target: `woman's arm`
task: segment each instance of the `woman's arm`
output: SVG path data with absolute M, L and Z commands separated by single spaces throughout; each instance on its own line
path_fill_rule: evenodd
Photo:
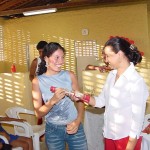
M 37 58 L 35 58 L 32 62 L 30 67 L 29 78 L 31 82 L 33 79 L 34 79 L 37 66 Z
M 126 150 L 134 150 L 135 147 L 137 142 L 137 139 L 136 139 L 129 137 L 129 140 L 127 144 Z
M 35 113 L 38 118 L 41 118 L 47 114 L 53 106 L 61 100 L 65 95 L 65 93 L 64 89 L 58 88 L 56 90 L 52 98 L 50 99 L 52 100 L 50 100 L 43 105 L 42 104 L 42 96 L 39 85 L 38 80 L 37 78 L 34 78 L 32 82 L 32 92 L 33 102 Z
M 77 119 L 79 122 L 80 123 L 82 121 L 84 112 L 84 103 L 80 101 L 78 101 L 77 104 L 78 115 Z M 72 89 L 75 91 L 79 91 L 79 87 L 76 75 L 72 72 L 70 72 L 70 74 L 72 81 Z
M 77 101 L 76 104 L 78 113 L 77 118 L 76 120 L 71 123 L 67 125 L 67 133 L 70 134 L 76 133 L 80 124 L 82 121 L 84 113 L 84 103 L 80 101 Z M 72 89 L 75 91 L 79 91 L 79 87 L 78 82 L 76 76 L 73 72 L 70 72 L 70 76 L 72 81 Z
M 89 104 L 90 105 L 94 107 L 95 105 L 95 101 L 94 97 L 90 97 Z
M 143 123 L 144 119 L 146 105 L 146 101 L 149 95 L 147 87 L 143 79 L 139 79 L 135 84 L 130 93 L 131 93 L 131 97 L 132 119 L 130 131 L 129 136 L 129 140 L 127 144 L 126 150 L 134 150 L 135 146 L 136 146 L 137 140 L 139 137 L 142 130 Z

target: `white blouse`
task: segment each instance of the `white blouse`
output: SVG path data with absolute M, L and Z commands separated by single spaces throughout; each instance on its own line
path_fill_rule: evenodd
M 102 91 L 97 97 L 95 96 L 96 103 L 95 107 L 104 107 L 105 105 L 104 122 L 104 137 L 107 138 L 115 140 L 129 136 L 133 138 L 139 138 L 142 129 L 144 118 L 146 105 L 146 101 L 149 95 L 148 89 L 145 83 L 143 78 L 139 75 L 134 66 L 132 62 L 124 73 L 120 76 L 116 82 L 115 81 L 117 70 L 114 70 L 110 72 L 107 78 L 106 82 Z

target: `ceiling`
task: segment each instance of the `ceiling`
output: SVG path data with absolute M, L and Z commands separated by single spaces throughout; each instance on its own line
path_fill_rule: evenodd
M 64 10 L 72 8 L 80 8 L 84 7 L 89 6 L 100 4 L 111 4 L 125 2 L 133 2 L 142 1 L 140 0 L 0 0 L 0 17 L 2 17 L 6 19 L 9 19 L 23 17 L 23 12 L 28 11 L 44 9 L 53 8 L 57 8 L 58 11 Z

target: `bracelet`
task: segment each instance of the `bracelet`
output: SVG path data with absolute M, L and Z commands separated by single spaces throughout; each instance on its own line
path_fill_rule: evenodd
M 90 100 L 90 96 L 91 95 L 87 94 L 88 95 L 84 94 L 83 98 L 82 98 L 84 102 L 88 104 Z

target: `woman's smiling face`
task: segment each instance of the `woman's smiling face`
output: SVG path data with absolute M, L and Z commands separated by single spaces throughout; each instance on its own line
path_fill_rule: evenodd
M 64 56 L 65 56 L 63 51 L 60 49 L 56 50 L 48 59 L 47 57 L 48 61 L 48 68 L 47 69 L 55 72 L 59 72 L 61 69 L 61 68 L 64 63 Z

